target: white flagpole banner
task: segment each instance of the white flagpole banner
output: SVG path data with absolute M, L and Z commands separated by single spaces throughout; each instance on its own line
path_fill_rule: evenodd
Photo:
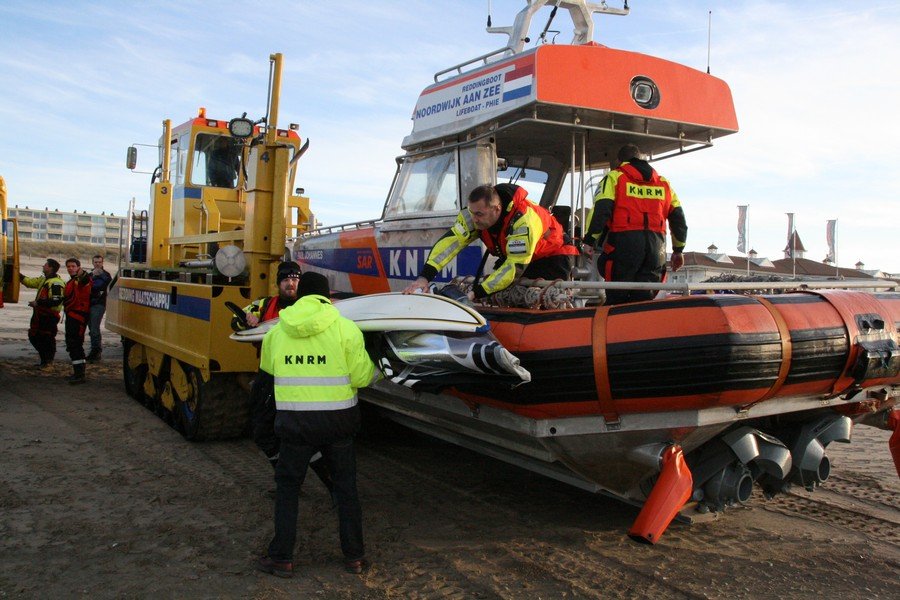
M 794 257 L 794 249 L 792 246 L 792 237 L 794 225 L 794 213 L 786 213 L 788 217 L 788 226 L 787 241 L 786 252 L 788 252 L 788 257 Z
M 828 249 L 826 260 L 830 262 L 834 262 L 836 257 L 835 246 L 836 219 L 834 220 L 827 220 L 826 225 L 826 238 Z
M 741 253 L 746 253 L 747 249 L 746 247 L 747 237 L 747 205 L 738 205 L 739 213 L 737 226 L 738 234 L 737 250 Z

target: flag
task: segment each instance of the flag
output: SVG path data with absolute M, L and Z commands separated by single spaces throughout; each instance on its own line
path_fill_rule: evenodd
M 826 220 L 826 239 L 828 248 L 828 252 L 826 258 L 826 262 L 834 262 L 836 258 L 835 243 L 836 224 L 837 220 Z
M 787 242 L 785 250 L 786 258 L 792 258 L 794 255 L 793 241 L 794 225 L 794 213 L 786 213 L 788 217 L 788 227 Z
M 746 247 L 747 233 L 747 213 L 748 205 L 738 205 L 739 212 L 737 228 L 738 234 L 737 250 L 741 253 L 746 253 L 747 249 Z

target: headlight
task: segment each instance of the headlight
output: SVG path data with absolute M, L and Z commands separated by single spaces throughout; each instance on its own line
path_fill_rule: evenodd
M 242 274 L 246 267 L 246 259 L 242 250 L 234 245 L 227 245 L 220 248 L 216 254 L 214 260 L 216 270 L 221 274 L 227 277 L 236 277 Z
M 232 136 L 236 138 L 243 139 L 252 136 L 254 127 L 253 123 L 251 120 L 244 118 L 234 118 L 229 123 L 228 128 Z
M 654 109 L 659 105 L 660 99 L 660 93 L 658 88 L 652 80 L 643 76 L 637 76 L 631 80 L 631 96 L 636 103 L 641 107 L 647 109 Z

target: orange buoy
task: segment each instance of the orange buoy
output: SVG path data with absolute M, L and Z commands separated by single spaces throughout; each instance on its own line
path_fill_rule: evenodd
M 899 477 L 900 475 L 900 410 L 895 409 L 889 413 L 887 420 L 888 428 L 893 429 L 893 433 L 889 440 L 889 448 Z

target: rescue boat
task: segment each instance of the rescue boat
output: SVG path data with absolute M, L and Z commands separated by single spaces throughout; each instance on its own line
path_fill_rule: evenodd
M 813 489 L 827 479 L 831 468 L 825 448 L 833 441 L 850 442 L 853 425 L 862 423 L 894 429 L 891 447 L 900 474 L 900 419 L 894 407 L 900 397 L 900 296 L 895 283 L 841 282 L 843 289 L 824 289 L 836 282 L 804 282 L 802 290 L 754 295 L 693 292 L 691 285 L 661 284 L 655 287 L 685 294 L 620 306 L 605 306 L 601 289 L 629 284 L 602 283 L 590 257 L 582 256 L 566 282 L 528 282 L 475 308 L 486 318 L 495 337 L 531 375 L 529 382 L 511 386 L 507 380 L 433 383 L 398 372 L 359 395 L 405 425 L 595 492 L 607 493 L 644 506 L 629 534 L 640 541 L 655 542 L 679 511 L 719 509 L 748 500 L 755 482 L 768 495 L 785 491 L 792 483 Z M 439 72 L 419 98 L 381 219 L 316 229 L 295 239 L 293 256 L 304 268 L 324 273 L 338 296 L 398 292 L 419 275 L 432 244 L 451 226 L 469 191 L 478 184 L 506 181 L 526 187 L 532 200 L 551 210 L 574 240 L 579 238 L 591 192 L 620 145 L 636 142 L 654 161 L 708 148 L 717 138 L 737 132 L 738 125 L 728 84 L 709 74 L 656 57 L 605 47 L 593 41 L 593 14 L 625 14 L 629 11 L 579 0 L 529 1 L 510 27 L 488 27 L 488 32 L 509 35 L 505 47 Z M 533 16 L 548 4 L 569 14 L 575 30 L 572 43 L 525 46 Z M 472 244 L 438 276 L 437 283 L 466 284 L 461 276 L 478 271 L 484 247 Z M 390 361 L 396 348 L 382 348 Z

